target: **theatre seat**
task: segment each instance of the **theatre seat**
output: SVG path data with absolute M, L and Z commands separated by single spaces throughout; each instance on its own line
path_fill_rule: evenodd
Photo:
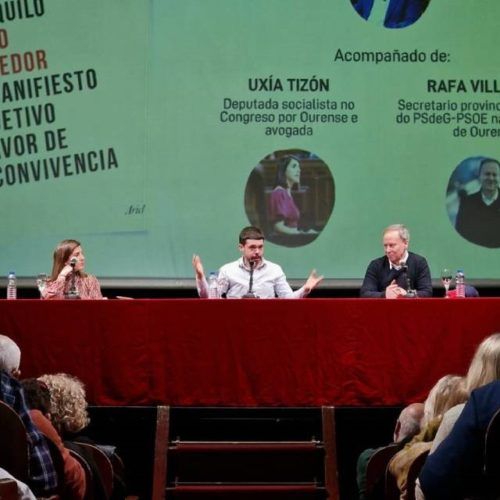
M 21 419 L 15 411 L 8 405 L 0 400 L 0 467 L 4 469 L 17 479 L 27 484 L 29 475 L 29 455 L 28 440 L 25 427 Z
M 385 475 L 388 464 L 393 456 L 402 448 L 402 445 L 398 443 L 394 443 L 378 449 L 371 457 L 368 462 L 366 470 L 366 498 L 372 500 L 384 500 L 384 491 Z

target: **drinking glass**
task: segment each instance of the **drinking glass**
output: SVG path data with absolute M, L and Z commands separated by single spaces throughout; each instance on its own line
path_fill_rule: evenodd
M 48 278 L 47 274 L 45 273 L 40 273 L 39 275 L 38 273 L 36 280 L 36 284 L 40 294 L 42 297 L 42 293 L 46 285 Z
M 441 280 L 443 285 L 445 289 L 445 298 L 448 298 L 448 293 L 450 286 L 451 281 L 453 276 L 452 277 L 452 273 L 450 269 L 444 268 L 441 272 Z

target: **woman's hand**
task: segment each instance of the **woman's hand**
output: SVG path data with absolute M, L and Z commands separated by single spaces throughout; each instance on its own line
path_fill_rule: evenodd
M 59 278 L 63 279 L 67 279 L 65 278 L 73 271 L 73 267 L 71 265 L 67 264 L 68 265 L 65 265 L 61 271 L 58 276 L 58 280 Z

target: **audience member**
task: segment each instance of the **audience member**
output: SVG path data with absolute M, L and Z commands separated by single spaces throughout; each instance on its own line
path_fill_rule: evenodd
M 239 236 L 239 243 L 238 248 L 242 255 L 240 259 L 222 266 L 219 273 L 220 292 L 230 298 L 242 298 L 249 290 L 251 276 L 252 278 L 252 290 L 256 298 L 299 298 L 307 296 L 322 280 L 324 276 L 318 276 L 315 270 L 311 272 L 304 286 L 298 290 L 293 291 L 287 281 L 284 272 L 280 266 L 264 259 L 264 235 L 258 227 L 249 226 L 242 229 Z M 204 298 L 208 297 L 208 284 L 206 280 L 202 263 L 199 255 L 194 255 L 192 262 L 195 271 L 197 288 L 200 297 Z
M 476 350 L 469 367 L 465 382 L 467 393 L 470 394 L 474 390 L 496 380 L 500 380 L 500 334 L 496 333 L 483 340 Z M 429 455 L 433 454 L 450 433 L 461 414 L 466 404 L 460 404 L 452 408 L 446 412 L 433 442 Z M 417 499 L 423 499 L 420 483 L 417 481 L 416 493 Z
M 43 496 L 49 496 L 57 487 L 57 477 L 50 454 L 47 443 L 42 435 L 35 427 L 29 415 L 21 385 L 17 379 L 20 375 L 20 364 L 21 352 L 15 341 L 4 335 L 0 335 L 0 399 L 13 408 L 22 420 L 27 432 L 30 458 L 29 467 L 29 485 L 36 495 Z
M 468 401 L 449 435 L 427 459 L 419 477 L 420 485 L 426 500 L 455 500 L 474 497 L 483 497 L 487 492 L 487 487 L 483 474 L 485 432 L 492 417 L 500 407 L 500 381 L 496 380 L 489 384 L 472 391 Z
M 85 496 L 85 473 L 79 462 L 71 456 L 69 450 L 65 447 L 59 434 L 52 424 L 50 419 L 51 403 L 50 391 L 46 385 L 41 380 L 33 379 L 26 379 L 21 382 L 23 387 L 27 405 L 30 409 L 30 415 L 37 428 L 41 432 L 56 445 L 60 452 L 64 463 L 64 498 L 75 500 L 83 499 Z
M 402 446 L 420 431 L 420 424 L 423 416 L 424 406 L 422 403 L 413 403 L 403 409 L 398 418 L 395 427 L 393 435 L 393 442 L 398 443 Z M 359 500 L 365 500 L 366 496 L 366 476 L 368 463 L 370 459 L 380 448 L 368 448 L 361 453 L 357 462 L 357 480 L 359 496 Z
M 452 375 L 446 375 L 439 380 L 431 390 L 424 404 L 424 413 L 422 421 L 422 431 L 417 435 L 400 451 L 395 455 L 389 464 L 389 471 L 396 479 L 397 484 L 401 494 L 400 498 L 403 500 L 407 497 L 407 482 L 408 472 L 412 463 L 422 454 L 430 450 L 432 442 L 441 422 L 443 414 L 450 408 L 467 400 L 467 395 L 463 377 Z
M 51 275 L 46 286 L 41 293 L 43 299 L 63 299 L 69 296 L 70 291 L 74 285 L 76 292 L 77 298 L 86 299 L 103 299 L 99 283 L 96 277 L 88 274 L 84 272 L 85 264 L 85 257 L 80 242 L 71 239 L 60 241 L 53 254 L 53 266 Z
M 360 292 L 360 296 L 364 298 L 384 298 L 393 299 L 406 296 L 410 288 L 415 291 L 418 297 L 432 297 L 432 286 L 430 270 L 425 258 L 414 253 L 408 251 L 410 236 L 408 229 L 403 224 L 396 224 L 387 227 L 383 232 L 383 244 L 385 256 L 371 261 L 366 271 Z
M 76 377 L 63 373 L 43 375 L 39 378 L 49 389 L 51 401 L 50 412 L 52 423 L 63 439 L 66 447 L 76 452 L 85 459 L 92 471 L 94 480 L 87 488 L 91 488 L 93 498 L 97 499 L 106 498 L 99 468 L 93 457 L 81 443 L 93 444 L 107 453 L 114 453 L 114 447 L 100 445 L 81 433 L 89 422 L 84 384 Z M 125 497 L 125 485 L 124 478 L 114 474 L 113 479 L 113 499 Z

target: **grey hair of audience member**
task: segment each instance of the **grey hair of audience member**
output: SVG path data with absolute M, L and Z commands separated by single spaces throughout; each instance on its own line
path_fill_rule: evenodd
M 384 236 L 387 232 L 396 231 L 398 232 L 400 238 L 404 241 L 409 242 L 410 240 L 410 233 L 408 229 L 405 225 L 401 224 L 394 224 L 385 228 L 383 232 Z
M 411 438 L 420 432 L 422 419 L 424 414 L 424 403 L 413 403 L 404 408 L 401 412 L 396 423 L 393 438 L 395 442 L 399 442 L 407 438 Z
M 3 370 L 10 374 L 13 374 L 19 370 L 20 363 L 21 353 L 20 349 L 14 341 L 8 337 L 0 334 L 0 370 Z

